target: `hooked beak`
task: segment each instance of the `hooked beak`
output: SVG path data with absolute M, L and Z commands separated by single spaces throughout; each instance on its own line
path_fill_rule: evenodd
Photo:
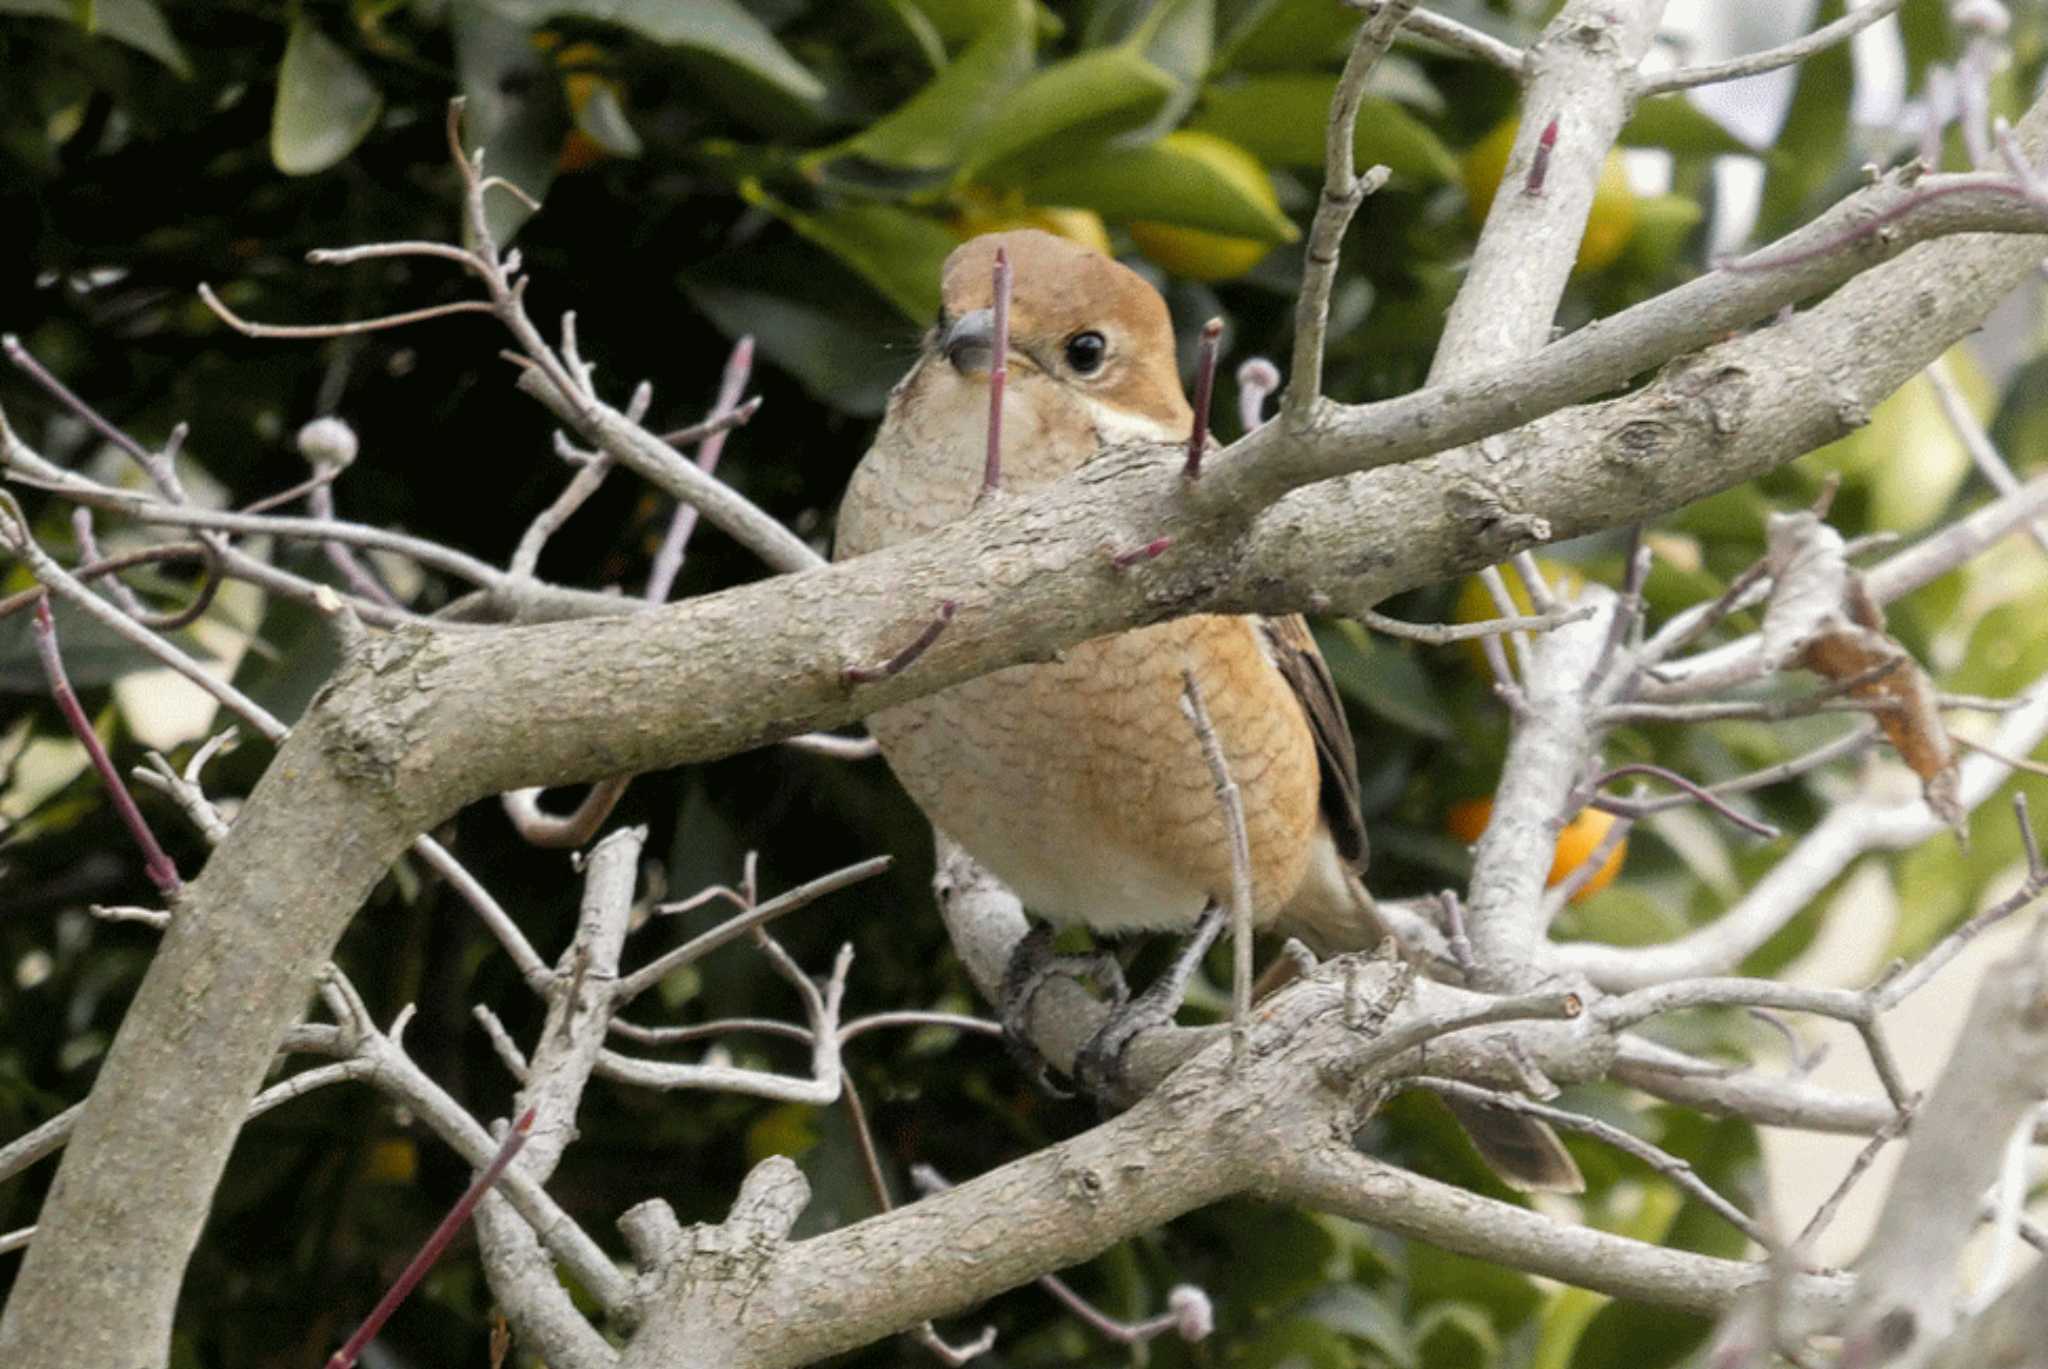
M 992 309 L 982 308 L 963 314 L 948 325 L 939 339 L 939 349 L 956 370 L 965 373 L 990 371 L 993 360 L 993 340 L 994 322 Z

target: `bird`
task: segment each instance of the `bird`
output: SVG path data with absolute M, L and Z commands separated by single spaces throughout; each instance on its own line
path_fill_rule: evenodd
M 1368 857 L 1354 742 L 1332 676 L 1302 616 L 1196 614 L 1084 641 L 1051 661 L 1011 667 L 869 715 L 867 725 L 894 774 L 928 818 L 1012 890 L 1048 926 L 1084 925 L 1096 934 L 1214 931 L 1232 894 L 1231 837 L 1200 739 L 1181 703 L 1192 679 L 1244 808 L 1255 927 L 1297 937 L 1321 955 L 1375 946 L 1383 936 L 1361 876 Z M 852 475 L 837 516 L 834 558 L 843 560 L 914 538 L 969 515 L 982 499 L 994 347 L 994 264 L 1001 250 L 1011 271 L 1001 457 L 1002 490 L 1017 494 L 1045 487 L 1108 451 L 1134 443 L 1186 443 L 1196 420 L 1181 383 L 1172 319 L 1160 292 L 1130 268 L 1085 246 L 1036 229 L 982 234 L 954 248 L 942 268 L 940 312 L 909 371 L 891 392 L 878 433 Z M 1576 1191 L 1580 1176 L 1554 1134 L 1532 1117 L 1469 1104 L 1457 1111 L 1485 1158 L 1506 1180 L 1523 1188 Z

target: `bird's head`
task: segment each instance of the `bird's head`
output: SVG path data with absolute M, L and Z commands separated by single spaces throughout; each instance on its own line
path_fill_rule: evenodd
M 1193 417 L 1179 378 L 1174 331 L 1165 301 L 1151 285 L 1129 268 L 1079 244 L 1038 230 L 1022 229 L 978 236 L 952 251 L 943 269 L 941 314 L 926 343 L 963 375 L 985 374 L 991 367 L 993 340 L 993 269 L 997 248 L 1005 250 L 1011 274 L 1008 360 L 1013 384 L 1039 379 L 1067 387 L 1096 410 L 1106 409 L 1129 422 L 1185 433 Z

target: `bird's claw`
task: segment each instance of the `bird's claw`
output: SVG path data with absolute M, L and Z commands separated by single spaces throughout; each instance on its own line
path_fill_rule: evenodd
M 1035 924 L 1012 950 L 1001 987 L 998 1014 L 1006 1047 L 1021 1070 L 1049 1095 L 1060 1099 L 1074 1096 L 1053 1081 L 1049 1064 L 1029 1035 L 1030 1012 L 1035 996 L 1048 980 L 1058 975 L 1089 980 L 1109 995 L 1113 1016 L 1123 1010 L 1130 997 L 1120 963 L 1107 950 L 1085 955 L 1062 955 L 1052 952 L 1053 929 L 1047 924 Z
M 1207 909 L 1169 967 L 1138 996 L 1118 1005 L 1077 1054 L 1073 1075 L 1076 1084 L 1106 1108 L 1127 1106 L 1132 1101 L 1124 1058 L 1131 1042 L 1143 1032 L 1172 1023 L 1184 998 L 1189 981 L 1221 931 L 1226 917 L 1222 909 L 1213 905 Z

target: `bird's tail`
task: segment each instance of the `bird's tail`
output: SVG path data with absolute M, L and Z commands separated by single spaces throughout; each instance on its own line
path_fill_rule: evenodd
M 1386 935 L 1372 898 L 1357 874 L 1340 857 L 1331 842 L 1320 843 L 1300 892 L 1282 911 L 1275 930 L 1301 938 L 1319 957 L 1374 948 Z M 1584 1191 L 1584 1178 L 1554 1130 L 1541 1120 L 1491 1104 L 1447 1098 L 1446 1103 L 1488 1165 L 1510 1186 L 1525 1191 L 1576 1193 Z M 1292 977 L 1284 957 L 1259 983 L 1262 990 L 1269 993 Z

